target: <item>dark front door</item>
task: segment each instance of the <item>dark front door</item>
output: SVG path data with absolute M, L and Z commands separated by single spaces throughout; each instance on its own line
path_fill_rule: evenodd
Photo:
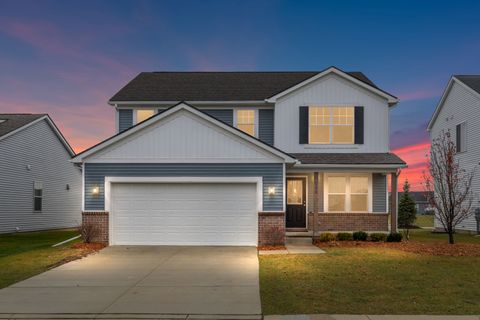
M 286 193 L 287 197 L 286 202 L 287 206 L 286 217 L 286 228 L 306 228 L 306 178 L 287 178 L 287 188 Z

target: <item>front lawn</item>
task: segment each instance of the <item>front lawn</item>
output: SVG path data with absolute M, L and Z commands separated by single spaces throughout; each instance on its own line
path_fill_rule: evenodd
M 416 226 L 421 227 L 429 227 L 433 228 L 434 226 L 434 216 L 432 215 L 416 215 L 415 224 Z
M 480 256 L 456 257 L 427 255 L 408 252 L 386 247 L 327 247 L 324 255 L 280 255 L 260 256 L 260 282 L 263 313 L 268 314 L 452 314 L 480 314 L 480 305 L 477 300 L 480 295 Z M 443 242 L 448 246 L 446 234 L 433 234 L 426 230 L 413 230 L 410 240 L 424 243 Z M 480 244 L 480 237 L 460 234 L 456 236 L 459 242 Z
M 73 237 L 79 233 L 74 230 L 57 230 L 55 231 L 50 231 L 32 232 L 0 235 L 0 288 L 2 288 L 45 271 L 50 267 L 65 259 L 73 258 L 84 253 L 84 249 L 78 249 L 72 248 L 72 244 L 81 240 L 76 240 L 67 244 L 54 248 L 50 246 Z

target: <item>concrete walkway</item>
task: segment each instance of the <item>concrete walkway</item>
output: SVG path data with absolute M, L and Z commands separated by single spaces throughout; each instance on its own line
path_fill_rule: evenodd
M 219 315 L 227 315 L 241 319 L 257 319 L 261 317 L 261 309 L 259 289 L 257 248 L 252 247 L 133 247 L 113 246 L 80 260 L 74 261 L 1 290 L 0 292 L 0 319 L 29 317 L 42 319 L 63 317 L 68 314 L 72 317 L 83 318 L 146 318 L 181 318 L 203 317 L 215 319 Z
M 480 320 L 480 316 L 475 315 L 473 316 L 454 316 L 450 315 L 446 316 L 426 315 L 280 315 L 273 315 L 271 316 L 265 316 L 264 319 L 267 320 Z
M 325 251 L 312 244 L 311 238 L 307 237 L 288 237 L 286 241 L 286 250 L 260 250 L 258 255 L 269 255 L 290 254 L 321 254 L 325 253 Z

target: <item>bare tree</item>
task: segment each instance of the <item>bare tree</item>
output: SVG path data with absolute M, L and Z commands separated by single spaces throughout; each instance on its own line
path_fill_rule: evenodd
M 449 236 L 449 243 L 454 244 L 454 235 L 456 226 L 464 220 L 471 216 L 473 212 L 472 207 L 473 200 L 472 189 L 472 183 L 476 167 L 469 171 L 462 169 L 456 156 L 456 147 L 450 136 L 450 132 L 442 131 L 440 135 L 432 141 L 428 163 L 428 172 L 424 172 L 424 187 L 427 192 L 427 200 L 429 204 L 435 211 L 436 216 Z

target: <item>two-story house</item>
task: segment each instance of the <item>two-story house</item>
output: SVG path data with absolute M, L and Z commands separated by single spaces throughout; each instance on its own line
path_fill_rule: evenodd
M 428 125 L 431 140 L 437 138 L 442 134 L 449 132 L 453 141 L 456 145 L 456 158 L 461 168 L 469 171 L 473 170 L 477 167 L 475 177 L 472 184 L 473 209 L 480 208 L 480 183 L 478 167 L 480 160 L 480 130 L 476 129 L 480 126 L 480 75 L 455 75 L 451 77 Z M 477 224 L 474 213 L 470 217 L 462 221 L 457 227 L 457 231 L 464 231 L 473 232 L 477 231 Z M 443 227 L 438 219 L 435 219 L 435 229 L 443 229 Z
M 392 191 L 396 194 L 398 169 L 405 166 L 404 162 L 389 151 L 389 109 L 398 102 L 396 97 L 379 88 L 360 72 L 344 72 L 333 66 L 321 72 L 150 72 L 140 73 L 108 101 L 116 110 L 117 134 L 76 156 L 73 161 L 82 164 L 84 177 L 83 216 L 85 223 L 95 223 L 102 227 L 102 240 L 114 244 L 220 245 L 262 245 L 285 238 L 285 231 L 388 231 L 397 229 L 396 197 L 392 198 L 392 219 L 389 223 L 388 176 L 391 176 Z

